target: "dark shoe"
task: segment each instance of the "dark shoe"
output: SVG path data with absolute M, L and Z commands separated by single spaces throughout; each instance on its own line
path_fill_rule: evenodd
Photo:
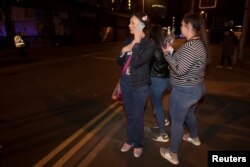
M 155 137 L 150 137 L 153 139 L 151 140 L 162 142 L 168 142 L 169 140 L 168 135 L 167 134 L 163 134 Z
M 167 118 L 165 118 L 165 126 L 168 126 L 169 124 L 169 120 L 168 122 Z
M 165 118 L 165 123 L 164 121 L 165 126 L 168 126 L 169 124 L 169 122 L 167 118 Z M 159 128 L 159 126 L 157 125 L 152 128 Z

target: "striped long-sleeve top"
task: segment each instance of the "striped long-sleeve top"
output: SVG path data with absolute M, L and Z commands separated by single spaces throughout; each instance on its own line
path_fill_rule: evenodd
M 165 59 L 168 61 L 170 69 L 170 73 L 171 83 L 178 86 L 187 87 L 198 85 L 200 83 L 204 80 L 205 70 L 206 65 L 207 53 L 205 47 L 200 39 L 193 39 L 188 41 L 179 49 L 173 55 L 169 54 L 165 55 Z

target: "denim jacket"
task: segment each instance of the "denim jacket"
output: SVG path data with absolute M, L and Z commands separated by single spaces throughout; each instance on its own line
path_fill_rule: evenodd
M 150 69 L 149 65 L 153 55 L 153 53 L 156 47 L 155 43 L 149 38 L 148 37 L 144 37 L 141 41 L 141 42 L 134 45 L 132 49 L 132 58 L 130 64 L 130 73 L 132 85 L 134 87 L 138 87 L 148 85 L 150 84 Z M 128 55 L 126 54 L 122 57 L 121 58 L 119 54 L 116 59 L 116 60 L 119 66 L 122 68 L 126 61 L 128 57 Z M 132 39 L 129 39 L 125 41 L 125 45 L 127 45 L 132 42 Z

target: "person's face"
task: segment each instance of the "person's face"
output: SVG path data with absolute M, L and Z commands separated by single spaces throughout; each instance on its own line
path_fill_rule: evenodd
M 183 20 L 181 23 L 181 32 L 184 37 L 188 37 L 193 30 L 193 28 L 191 24 L 190 23 L 186 24 Z
M 188 29 L 187 25 L 183 20 L 181 23 L 181 28 L 180 26 L 181 32 L 181 33 L 185 38 L 188 30 Z
M 139 24 L 140 22 L 138 18 L 134 16 L 133 15 L 130 19 L 129 30 L 130 28 L 130 33 L 133 34 L 137 31 L 138 31 Z

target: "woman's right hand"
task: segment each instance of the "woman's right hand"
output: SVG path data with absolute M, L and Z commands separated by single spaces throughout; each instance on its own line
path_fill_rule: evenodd
M 136 43 L 140 43 L 141 39 L 145 36 L 143 32 L 141 31 L 136 31 L 134 34 L 134 38 L 132 42 L 129 44 L 123 47 L 121 51 L 121 56 L 119 57 L 121 57 L 127 52 L 131 51 L 133 47 Z
M 166 45 L 162 47 L 162 50 L 164 54 L 165 55 L 169 53 L 172 54 L 174 50 L 172 46 L 170 44 L 166 44 Z
M 136 39 L 134 39 L 131 43 L 123 47 L 121 51 L 121 58 L 126 52 L 130 52 L 135 44 L 138 43 L 140 43 L 140 40 Z
M 131 43 L 127 45 L 122 48 L 120 57 L 122 57 L 126 54 L 124 53 L 131 51 L 133 46 L 132 47 L 132 43 Z

